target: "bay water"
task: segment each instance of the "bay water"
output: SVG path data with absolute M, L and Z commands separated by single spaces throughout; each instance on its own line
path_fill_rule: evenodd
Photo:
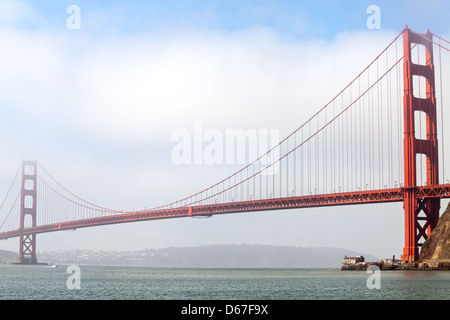
M 7 300 L 450 300 L 450 271 L 342 271 L 338 269 L 250 269 L 190 268 L 166 268 L 115 266 L 73 266 L 59 265 L 55 267 L 44 266 L 8 265 L 0 265 L 0 300 Z

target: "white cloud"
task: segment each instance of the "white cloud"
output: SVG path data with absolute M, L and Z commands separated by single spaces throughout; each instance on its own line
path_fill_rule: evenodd
M 38 17 L 35 12 L 33 7 L 25 1 L 21 0 L 0 0 L 0 28 L 10 27 L 15 26 L 22 22 L 29 22 L 38 20 Z
M 131 187 L 142 173 L 142 162 L 154 166 L 163 165 L 164 170 L 155 173 L 163 180 L 164 175 L 174 177 L 157 183 L 170 189 L 173 184 L 179 186 L 173 197 L 184 197 L 218 181 L 229 173 L 228 168 L 218 167 L 204 169 L 208 174 L 197 173 L 198 178 L 192 179 L 192 167 L 180 167 L 174 176 L 171 160 L 171 133 L 180 127 L 192 131 L 194 121 L 202 121 L 205 129 L 280 129 L 280 139 L 294 130 L 326 103 L 369 63 L 392 38 L 392 32 L 343 34 L 331 43 L 321 41 L 299 42 L 282 40 L 272 31 L 260 27 L 228 34 L 191 30 L 172 34 L 166 38 L 154 37 L 142 34 L 132 37 L 114 37 L 103 39 L 94 39 L 81 35 L 9 31 L 0 32 L 0 42 L 7 44 L 0 54 L 0 101 L 4 101 L 11 111 L 20 113 L 4 134 L 15 139 L 7 144 L 9 152 L 19 158 L 32 153 L 52 171 L 52 166 L 57 165 L 68 168 L 60 171 L 76 179 L 83 170 L 101 172 L 107 158 L 119 167 L 110 170 L 118 181 L 125 180 Z M 116 143 L 120 146 L 129 145 L 124 156 L 122 149 L 113 149 L 114 155 L 101 153 L 104 144 L 109 145 Z M 166 199 L 164 188 L 158 187 L 154 197 Z M 61 140 L 57 136 L 78 137 L 82 142 Z M 188 190 L 180 187 L 185 185 L 176 181 L 193 181 Z M 78 145 L 87 139 L 94 145 L 90 148 Z M 97 174 L 93 180 L 101 184 L 102 178 Z M 106 182 L 112 188 L 119 192 L 119 188 Z M 105 170 L 105 181 L 110 181 L 108 175 Z M 143 194 L 149 186 L 142 186 Z M 75 162 L 77 169 L 71 165 L 70 161 Z M 105 198 L 111 196 L 105 191 Z
M 231 172 L 229 167 L 176 167 L 156 161 L 143 165 L 153 155 L 167 152 L 167 162 L 170 158 L 171 131 L 181 128 L 192 129 L 194 121 L 201 120 L 207 128 L 280 128 L 281 137 L 295 129 L 327 102 L 364 68 L 397 35 L 388 31 L 376 32 L 342 33 L 333 41 L 298 41 L 283 39 L 269 29 L 256 28 L 227 33 L 191 30 L 172 33 L 165 38 L 144 34 L 128 37 L 91 38 L 83 34 L 19 31 L 3 30 L 0 35 L 3 46 L 0 52 L 0 99 L 11 113 L 17 112 L 20 116 L 9 126 L 7 151 L 10 157 L 22 157 L 22 153 L 31 147 L 52 174 L 73 191 L 83 190 L 82 196 L 95 203 L 116 209 L 130 209 L 163 204 L 191 194 L 218 181 Z M 273 215 L 262 214 L 238 219 L 247 223 L 240 226 L 226 217 L 213 220 L 221 223 L 193 222 L 156 222 L 150 225 L 151 234 L 145 235 L 145 247 L 235 241 L 301 245 L 306 237 L 296 238 L 298 225 L 311 226 L 316 222 L 305 215 L 289 216 L 289 230 L 283 234 L 285 223 Z M 109 157 L 98 150 L 91 153 L 72 141 L 46 140 L 44 132 L 54 136 L 63 135 L 88 137 L 92 143 L 130 145 L 123 162 L 116 161 L 104 162 Z M 138 228 L 142 233 L 148 224 L 135 225 L 116 228 L 132 234 Z M 166 147 L 147 151 L 145 160 L 138 156 L 151 142 Z M 37 142 L 21 145 L 21 137 L 27 134 L 36 136 Z M 309 245 L 334 245 L 310 235 Z M 25 128 L 20 121 L 36 117 L 37 124 Z M 267 239 L 267 224 L 281 230 Z M 353 241 L 342 238 L 336 245 L 345 246 Z M 134 238 L 123 240 L 123 245 L 133 247 Z M 367 238 L 359 247 L 369 246 L 372 240 Z M 93 239 L 98 232 L 82 231 Z M 206 231 L 220 236 L 206 239 Z M 113 155 L 115 160 L 124 156 L 119 152 Z M 330 230 L 334 226 L 324 225 L 322 230 Z M 53 240 L 59 235 L 47 236 Z M 159 239 L 164 234 L 171 236 Z M 248 232 L 252 225 L 256 228 Z
M 373 36 L 367 33 L 343 36 L 333 43 L 315 42 L 302 43 L 282 41 L 271 31 L 263 29 L 253 29 L 230 34 L 185 32 L 178 36 L 174 35 L 167 39 L 154 38 L 143 35 L 130 38 L 118 37 L 102 40 L 86 38 L 72 41 L 71 35 L 57 35 L 21 32 L 3 32 L 0 37 L 5 46 L 0 55 L 0 78 L 2 99 L 26 112 L 44 114 L 44 120 L 66 123 L 73 130 L 78 130 L 95 139 L 126 142 L 170 139 L 170 132 L 180 127 L 190 128 L 195 120 L 200 120 L 217 128 L 281 128 L 290 130 L 301 124 L 303 119 L 322 106 L 365 66 L 376 53 L 392 36 L 391 32 Z

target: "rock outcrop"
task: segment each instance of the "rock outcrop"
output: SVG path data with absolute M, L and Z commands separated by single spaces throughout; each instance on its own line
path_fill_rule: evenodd
M 450 270 L 450 202 L 446 210 L 441 216 L 437 225 L 422 247 L 418 261 L 409 263 L 393 259 L 387 259 L 376 262 L 367 262 L 352 264 L 342 265 L 342 270 L 366 270 L 371 265 L 377 266 L 382 270 Z
M 415 269 L 424 270 L 450 270 L 450 202 L 446 210 L 441 216 L 435 228 L 422 247 L 418 262 L 413 264 Z
M 426 241 L 422 247 L 419 259 L 420 261 L 431 260 L 450 260 L 450 202 L 447 208 L 440 218 L 436 227 Z
M 371 266 L 375 266 L 379 268 L 381 270 L 394 270 L 399 269 L 401 263 L 399 260 L 389 259 L 383 259 L 376 262 L 361 262 L 353 264 L 342 264 L 341 270 L 366 270 Z
M 450 202 L 447 208 L 440 218 L 436 227 L 424 243 L 421 250 L 418 262 L 406 263 L 401 263 L 397 269 L 402 270 L 450 270 Z

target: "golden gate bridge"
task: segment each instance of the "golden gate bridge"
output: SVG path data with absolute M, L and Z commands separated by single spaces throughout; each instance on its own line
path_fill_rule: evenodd
M 420 34 L 406 27 L 371 63 L 321 109 L 283 140 L 243 168 L 215 184 L 192 195 L 165 205 L 150 209 L 128 211 L 109 209 L 87 201 L 73 193 L 50 174 L 39 162 L 23 160 L 0 206 L 0 239 L 19 237 L 19 263 L 37 263 L 36 250 L 36 235 L 43 233 L 121 223 L 196 216 L 208 216 L 233 213 L 377 203 L 404 202 L 405 239 L 402 260 L 413 261 L 418 260 L 420 247 L 434 229 L 439 218 L 440 199 L 450 198 L 450 185 L 446 175 L 445 161 L 447 161 L 445 142 L 444 112 L 449 105 L 448 81 L 450 42 L 431 32 Z

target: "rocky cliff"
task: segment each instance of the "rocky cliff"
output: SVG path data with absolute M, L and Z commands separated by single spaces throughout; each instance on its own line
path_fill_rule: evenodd
M 419 262 L 403 264 L 399 267 L 402 269 L 415 270 L 450 270 L 450 202 L 446 210 L 441 216 L 436 227 L 423 245 L 420 253 Z
M 422 248 L 420 255 L 420 260 L 450 260 L 450 202 L 447 208 L 440 218 L 436 227 L 430 236 L 425 242 Z

